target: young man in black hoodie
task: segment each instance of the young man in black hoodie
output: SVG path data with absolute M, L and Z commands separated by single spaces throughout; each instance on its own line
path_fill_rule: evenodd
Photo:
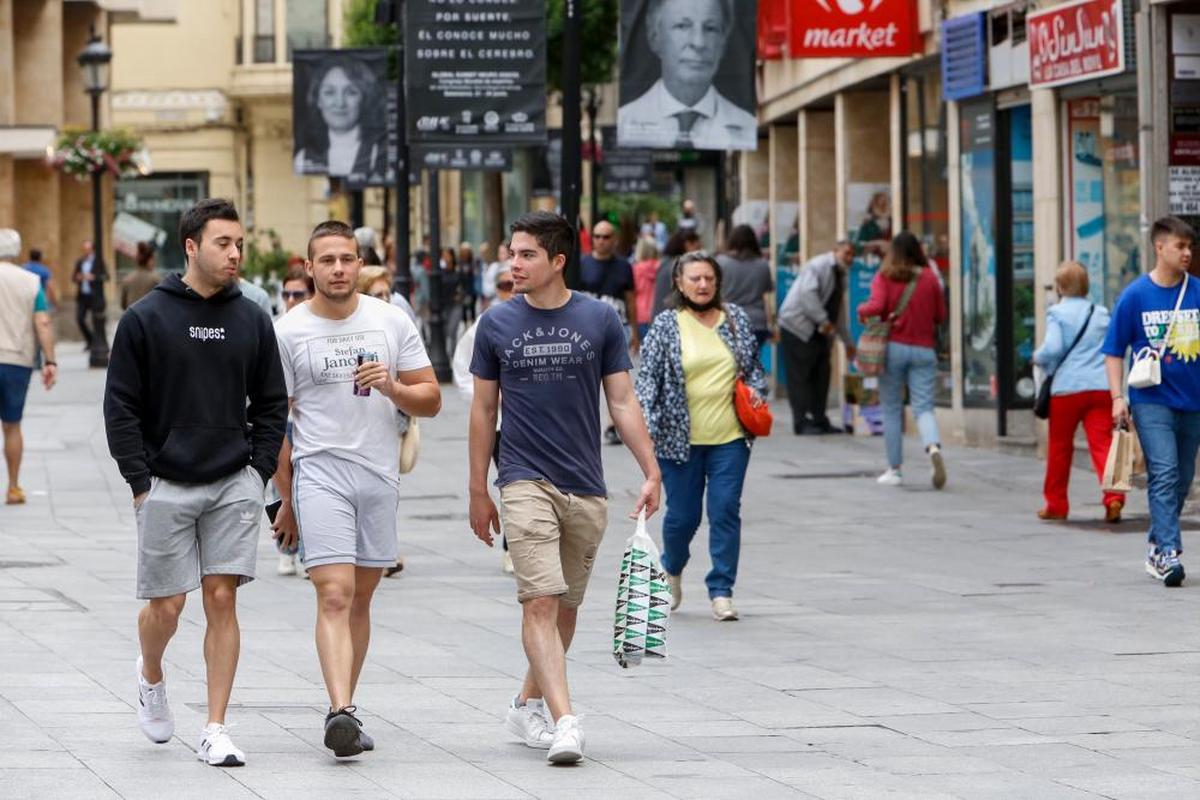
M 235 208 L 228 200 L 206 199 L 184 213 L 179 229 L 187 260 L 186 274 L 169 276 L 122 318 L 113 343 L 104 404 L 109 449 L 132 490 L 138 530 L 137 597 L 149 600 L 139 615 L 140 654 L 137 660 L 140 728 L 156 743 L 168 742 L 175 729 L 166 696 L 162 659 L 190 591 L 201 587 L 207 622 L 204 651 L 207 668 L 208 721 L 196 756 L 214 766 L 241 766 L 245 756 L 229 739 L 224 722 L 239 654 L 240 639 L 235 607 L 237 586 L 253 579 L 265 484 L 275 470 L 287 416 L 287 396 L 271 319 L 238 290 L 237 280 L 244 234 Z

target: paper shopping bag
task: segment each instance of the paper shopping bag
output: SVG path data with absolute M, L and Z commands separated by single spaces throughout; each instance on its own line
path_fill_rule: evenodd
M 613 657 L 623 669 L 640 664 L 643 658 L 666 658 L 666 638 L 671 602 L 670 589 L 660 563 L 660 552 L 646 531 L 644 510 L 639 516 L 635 532 L 628 540 L 622 560 L 618 586 L 613 643 Z
M 1113 431 L 1113 436 L 1106 462 L 1102 485 L 1102 490 L 1114 492 L 1128 492 L 1133 490 L 1132 481 L 1135 452 L 1135 438 L 1133 433 L 1126 429 L 1119 428 Z

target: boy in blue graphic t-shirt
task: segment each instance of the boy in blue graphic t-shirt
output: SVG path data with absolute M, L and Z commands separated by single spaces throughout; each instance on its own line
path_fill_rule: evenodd
M 1151 519 L 1146 571 L 1169 587 L 1178 587 L 1186 576 L 1179 558 L 1182 548 L 1179 518 L 1194 475 L 1197 452 L 1200 447 L 1200 281 L 1189 279 L 1194 233 L 1189 225 L 1170 215 L 1155 222 L 1151 231 L 1156 260 L 1154 269 L 1131 283 L 1119 297 L 1104 346 L 1114 425 L 1128 424 L 1131 411 L 1147 463 Z M 1128 401 L 1123 395 L 1125 352 L 1160 358 L 1161 383 L 1145 388 L 1130 387 Z

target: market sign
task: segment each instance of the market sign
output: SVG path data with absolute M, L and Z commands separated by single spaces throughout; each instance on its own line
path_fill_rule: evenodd
M 1050 87 L 1120 73 L 1125 70 L 1123 15 L 1121 0 L 1078 0 L 1027 14 L 1026 21 L 1030 60 L 1030 88 Z
M 794 0 L 790 8 L 789 57 L 867 57 L 904 56 L 921 53 L 923 49 L 919 30 L 916 0 Z

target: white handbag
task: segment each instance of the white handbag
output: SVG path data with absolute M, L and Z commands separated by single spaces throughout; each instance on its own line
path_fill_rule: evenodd
M 1147 389 L 1161 384 L 1161 359 L 1173 331 L 1189 281 L 1189 275 L 1185 273 L 1182 285 L 1166 331 L 1158 348 L 1144 347 L 1134 355 L 1134 360 L 1129 372 L 1127 383 L 1130 388 Z

